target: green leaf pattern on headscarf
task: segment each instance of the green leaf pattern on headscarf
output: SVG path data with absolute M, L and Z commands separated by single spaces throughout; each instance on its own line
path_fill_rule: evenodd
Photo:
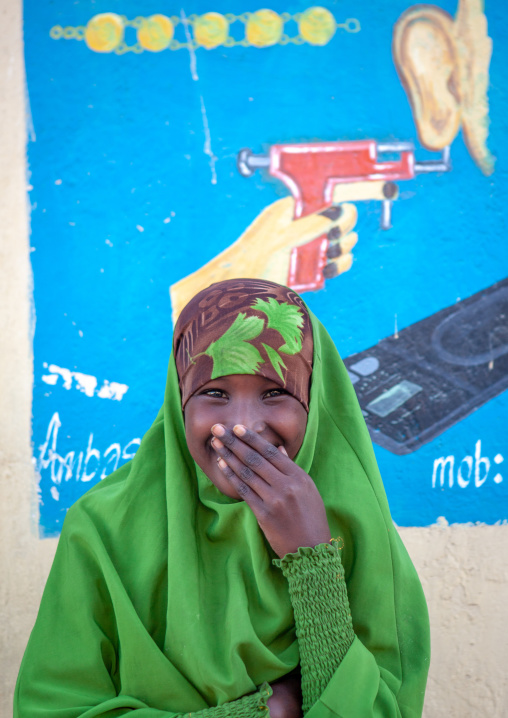
M 259 365 L 263 360 L 259 352 L 248 340 L 253 339 L 263 331 L 263 320 L 254 316 L 249 317 L 244 313 L 239 313 L 232 325 L 221 337 L 212 343 L 204 353 L 213 359 L 213 368 L 211 379 L 214 379 L 231 374 L 255 374 Z
M 284 378 L 282 372 L 281 367 L 285 369 L 286 367 L 281 357 L 275 349 L 264 343 L 263 342 L 263 346 L 275 370 L 284 383 Z
M 257 337 L 263 331 L 264 323 L 261 318 L 254 316 L 247 317 L 246 313 L 240 312 L 230 327 L 216 340 L 212 342 L 204 353 L 212 358 L 213 364 L 212 379 L 232 374 L 257 374 L 258 366 L 264 362 L 260 352 L 248 341 Z M 304 321 L 302 313 L 296 306 L 270 298 L 266 301 L 258 298 L 251 308 L 265 314 L 267 318 L 267 328 L 276 330 L 286 342 L 277 350 L 264 343 L 262 344 L 273 367 L 284 383 L 282 368 L 287 368 L 278 351 L 291 355 L 297 354 L 302 349 L 302 334 L 301 330 Z
M 268 317 L 268 328 L 272 328 L 279 332 L 285 341 L 285 344 L 279 348 L 279 351 L 292 355 L 301 351 L 302 345 L 302 334 L 301 329 L 303 325 L 303 316 L 301 311 L 296 306 L 270 298 L 266 301 L 258 298 L 252 306 L 252 308 L 262 312 Z

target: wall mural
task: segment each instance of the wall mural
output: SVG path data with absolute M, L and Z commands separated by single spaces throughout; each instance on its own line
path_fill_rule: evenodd
M 40 487 L 40 536 L 58 535 L 67 508 L 91 486 L 133 456 L 162 401 L 173 323 L 190 296 L 214 281 L 242 275 L 267 278 L 296 288 L 326 325 L 344 359 L 370 431 L 396 523 L 407 527 L 449 522 L 503 522 L 508 520 L 507 422 L 508 416 L 508 255 L 506 239 L 504 170 L 507 48 L 500 33 L 506 14 L 502 0 L 444 0 L 437 5 L 416 5 L 404 0 L 332 1 L 324 7 L 278 2 L 260 10 L 221 0 L 211 8 L 197 1 L 183 8 L 129 0 L 25 0 L 25 46 L 30 114 L 28 147 L 35 307 L 33 435 L 34 463 Z

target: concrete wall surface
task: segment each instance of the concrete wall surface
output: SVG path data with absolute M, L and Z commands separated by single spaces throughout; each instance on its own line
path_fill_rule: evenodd
M 32 626 L 56 544 L 56 539 L 40 540 L 36 532 L 36 491 L 31 455 L 31 388 L 32 384 L 31 325 L 31 286 L 25 138 L 26 116 L 22 34 L 22 8 L 20 0 L 0 0 L 0 20 L 6 30 L 0 43 L 0 576 L 0 718 L 11 715 L 12 694 L 20 661 Z M 401 533 L 421 577 L 428 601 L 432 628 L 433 655 L 425 711 L 426 718 L 467 718 L 482 715 L 497 718 L 508 717 L 508 643 L 506 629 L 508 618 L 508 526 L 443 525 L 426 528 L 404 528 Z
M 3 0 L 0 4 L 0 20 L 10 31 L 0 45 L 0 570 L 2 574 L 0 585 L 0 716 L 6 718 L 12 714 L 11 705 L 14 683 L 21 656 L 36 615 L 38 604 L 56 545 L 55 541 L 40 541 L 37 536 L 32 510 L 36 506 L 30 443 L 32 354 L 31 349 L 31 283 L 27 194 L 27 170 L 25 156 L 25 87 L 22 38 L 22 7 L 19 1 Z

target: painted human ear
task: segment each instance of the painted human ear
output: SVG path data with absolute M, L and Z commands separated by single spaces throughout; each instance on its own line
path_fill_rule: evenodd
M 421 144 L 428 149 L 438 151 L 452 143 L 462 125 L 464 140 L 472 158 L 483 173 L 489 175 L 494 171 L 494 159 L 487 146 L 489 115 L 487 92 L 489 81 L 489 68 L 492 51 L 492 41 L 487 32 L 487 22 L 483 9 L 483 0 L 459 0 L 455 19 L 438 7 L 431 5 L 417 5 L 403 13 L 394 27 L 392 50 L 396 67 L 409 99 Z
M 460 129 L 461 119 L 461 103 L 458 59 L 454 36 L 453 19 L 449 14 L 437 7 L 428 5 L 417 5 L 404 13 L 394 26 L 392 51 L 395 64 L 401 80 L 409 99 L 421 144 L 429 150 L 438 151 L 451 144 Z

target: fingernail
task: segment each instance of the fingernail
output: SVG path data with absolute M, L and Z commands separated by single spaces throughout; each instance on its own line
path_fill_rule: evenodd
M 341 231 L 340 227 L 336 226 L 334 226 L 327 234 L 328 238 L 330 241 L 338 239 L 341 235 Z
M 214 448 L 219 449 L 225 448 L 224 447 L 224 445 L 218 438 L 214 437 L 211 442 Z
M 342 253 L 342 248 L 340 243 L 339 242 L 335 242 L 335 243 L 329 245 L 327 252 L 327 258 L 330 259 L 334 259 L 341 255 Z
M 288 454 L 284 446 L 279 446 L 278 448 L 280 452 L 284 454 L 286 456 L 288 456 Z
M 245 435 L 246 431 L 246 427 L 242 425 L 238 424 L 233 427 L 233 430 L 236 435 L 241 436 Z
M 211 429 L 212 433 L 216 435 L 217 436 L 223 436 L 225 432 L 225 431 L 224 427 L 220 424 L 214 424 Z
M 335 206 L 332 206 L 328 208 L 321 212 L 321 215 L 333 221 L 337 219 L 341 216 L 342 212 L 342 208 L 339 204 Z
M 389 181 L 391 182 L 386 182 L 383 187 L 383 194 L 386 198 L 391 199 L 393 199 L 398 193 L 398 189 L 397 185 L 393 182 Z
M 322 271 L 323 273 L 323 277 L 326 279 L 331 279 L 335 277 L 339 274 L 339 271 L 337 265 L 333 262 L 329 262 L 331 263 L 326 264 Z
M 218 462 L 218 464 L 221 469 L 225 469 L 227 466 L 226 462 L 221 458 L 220 458 Z

